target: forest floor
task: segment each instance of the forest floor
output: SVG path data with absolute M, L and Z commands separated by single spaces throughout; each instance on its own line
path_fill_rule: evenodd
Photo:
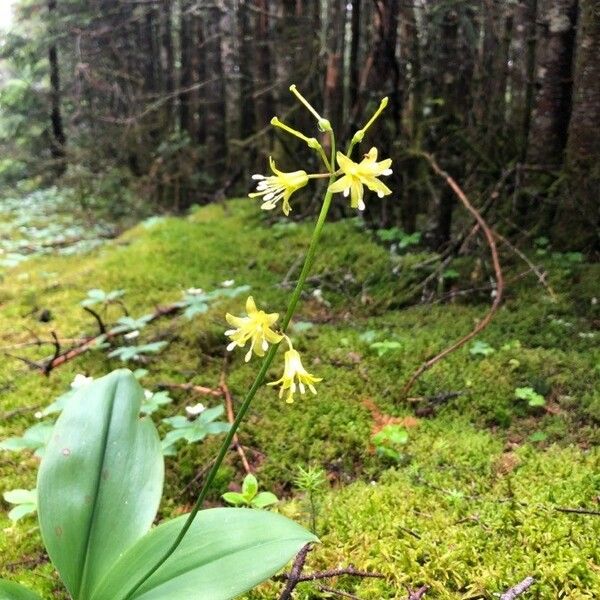
M 548 292 L 516 257 L 506 258 L 507 298 L 493 322 L 478 338 L 425 373 L 404 401 L 399 390 L 420 362 L 468 332 L 489 308 L 490 290 L 455 296 L 452 302 L 402 307 L 405 290 L 426 276 L 426 253 L 393 254 L 353 220 L 329 224 L 292 332 L 312 372 L 323 378 L 318 395 L 303 397 L 288 406 L 271 387 L 261 389 L 239 436 L 262 487 L 283 499 L 276 509 L 308 525 L 311 516 L 305 492 L 297 489 L 298 468 L 323 467 L 328 480 L 316 502 L 316 530 L 322 542 L 308 557 L 307 571 L 348 566 L 383 574 L 381 580 L 345 577 L 323 584 L 368 600 L 407 598 L 407 589 L 430 585 L 425 599 L 490 599 L 530 575 L 537 581 L 524 598 L 597 599 L 600 589 L 600 519 L 597 515 L 563 512 L 562 507 L 600 511 L 600 423 L 599 265 L 588 265 L 577 256 L 542 251 L 531 257 L 548 272 L 555 299 Z M 188 288 L 215 289 L 228 279 L 249 287 L 259 306 L 282 312 L 292 283 L 311 231 L 310 224 L 270 223 L 247 199 L 199 208 L 187 218 L 152 219 L 83 254 L 37 256 L 6 266 L 0 286 L 0 345 L 7 354 L 0 363 L 0 440 L 20 435 L 37 421 L 36 413 L 66 391 L 77 373 L 99 376 L 124 364 L 101 349 L 92 350 L 44 375 L 14 356 L 37 360 L 52 354 L 53 347 L 24 347 L 33 337 L 71 339 L 94 332 L 95 322 L 79 305 L 90 289 L 124 290 L 123 302 L 134 318 L 179 300 Z M 242 313 L 244 296 L 221 299 L 191 320 L 180 314 L 155 320 L 130 345 L 166 340 L 165 349 L 130 368 L 144 367 L 143 386 L 155 391 L 160 383 L 189 383 L 216 388 L 224 372 L 224 312 Z M 13 525 L 6 516 L 10 506 L 0 500 L 0 576 L 30 585 L 49 598 L 63 598 L 54 572 L 43 552 L 35 518 L 27 517 Z M 219 436 L 183 448 L 167 460 L 167 478 L 161 518 L 188 510 L 200 485 L 196 478 L 218 446 Z M 0 491 L 34 488 L 38 459 L 28 451 L 0 451 Z M 245 364 L 240 353 L 233 356 L 225 371 L 235 408 L 255 374 L 256 363 Z M 456 261 L 451 287 L 485 288 L 490 279 L 476 260 Z M 209 502 L 219 505 L 222 492 L 240 483 L 245 475 L 237 453 L 231 452 Z M 387 458 L 374 449 L 373 435 L 390 423 L 404 427 L 408 438 Z M 156 422 L 198 402 L 213 406 L 222 400 L 172 389 L 174 401 L 153 414 Z M 297 599 L 334 598 L 313 582 L 299 585 Z M 282 583 L 267 583 L 246 597 L 253 600 L 276 598 Z M 545 399 L 540 407 L 516 397 L 517 388 L 530 388 Z M 110 304 L 104 318 L 116 321 L 122 309 Z M 280 376 L 273 368 L 269 381 Z

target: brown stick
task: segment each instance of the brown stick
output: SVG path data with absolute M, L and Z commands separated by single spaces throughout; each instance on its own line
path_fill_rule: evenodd
M 287 578 L 287 582 L 279 597 L 279 600 L 287 600 L 291 599 L 293 591 L 300 580 L 301 575 L 308 553 L 311 549 L 311 544 L 306 544 L 300 551 L 296 557 L 291 570 Z
M 408 589 L 408 596 L 407 600 L 421 600 L 429 589 L 430 589 L 428 585 L 424 585 L 419 588 L 415 590 Z
M 529 576 L 519 583 L 505 592 L 505 593 L 500 596 L 500 600 L 513 600 L 524 592 L 535 583 L 535 579 Z
M 590 510 L 592 509 L 577 508 L 555 507 L 556 511 L 565 513 L 578 514 L 596 516 L 600 516 L 600 511 Z
M 53 370 L 81 355 L 85 353 L 89 350 L 100 340 L 106 340 L 114 338 L 122 334 L 122 332 L 116 333 L 109 331 L 107 333 L 88 337 L 83 339 L 79 344 L 59 354 L 39 362 L 29 361 L 25 361 L 31 366 L 40 370 L 43 374 L 48 375 Z M 183 308 L 180 302 L 179 303 L 157 308 L 148 322 L 152 322 L 157 319 L 177 312 Z
M 190 391 L 199 394 L 212 396 L 219 397 L 223 396 L 223 391 L 221 388 L 213 389 L 208 387 L 197 385 L 190 383 L 177 383 L 161 382 L 156 386 L 160 389 L 177 389 L 185 391 Z
M 402 394 L 406 396 L 420 376 L 441 360 L 464 345 L 487 327 L 500 306 L 503 297 L 504 285 L 504 279 L 498 256 L 497 248 L 494 234 L 481 215 L 471 203 L 465 193 L 451 176 L 442 169 L 431 155 L 424 153 L 421 154 L 429 163 L 434 172 L 444 179 L 469 212 L 473 216 L 484 233 L 490 249 L 496 280 L 496 293 L 490 310 L 471 332 L 421 365 L 412 375 L 402 389 Z
M 222 372 L 219 386 L 225 398 L 225 403 L 228 421 L 232 426 L 236 418 L 235 417 L 233 407 L 233 400 L 229 389 L 226 383 L 226 373 L 224 368 Z M 251 474 L 252 470 L 248 461 L 244 450 L 239 441 L 237 433 L 233 436 L 232 445 L 237 451 L 243 466 L 247 474 Z

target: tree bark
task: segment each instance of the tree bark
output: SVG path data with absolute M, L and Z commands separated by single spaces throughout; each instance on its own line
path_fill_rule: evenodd
M 600 6 L 597 0 L 580 0 L 580 8 L 574 81 L 572 113 L 569 124 L 566 154 L 566 166 L 570 181 L 569 190 L 557 214 L 554 230 L 554 240 L 558 246 L 573 249 L 583 249 L 600 253 L 600 132 Z
M 343 79 L 344 63 L 344 51 L 346 4 L 346 0 L 330 0 L 329 7 L 327 34 L 327 49 L 324 91 L 324 113 L 330 121 L 335 131 L 340 131 L 343 123 L 343 115 L 344 83 Z
M 187 132 L 190 138 L 194 140 L 194 128 L 193 121 L 194 113 L 192 103 L 193 95 L 191 89 L 194 77 L 193 70 L 193 55 L 194 41 L 192 25 L 193 21 L 192 17 L 190 13 L 192 4 L 190 0 L 183 0 L 181 7 L 181 12 L 179 28 L 180 44 L 180 57 L 181 61 L 179 85 L 180 90 L 179 97 L 179 120 L 181 130 Z
M 223 32 L 221 22 L 222 15 L 219 7 L 214 5 L 205 9 L 205 49 L 204 53 L 207 77 L 204 110 L 206 130 L 206 147 L 205 168 L 208 175 L 217 183 L 222 175 L 227 162 L 226 125 L 226 104 L 221 39 Z
M 567 135 L 568 118 L 570 111 L 572 79 L 572 65 L 575 34 L 576 4 L 577 0 L 542 0 L 541 4 L 543 19 L 541 37 L 538 47 L 535 86 L 537 90 L 528 138 L 527 162 L 531 164 L 561 166 Z
M 50 45 L 48 51 L 48 56 L 50 71 L 50 78 L 51 90 L 50 94 L 51 104 L 51 116 L 50 114 L 52 136 L 51 145 L 51 154 L 56 163 L 56 174 L 59 176 L 63 174 L 66 168 L 65 159 L 65 151 L 66 137 L 63 122 L 61 108 L 61 97 L 60 76 L 57 45 L 54 40 Z M 57 0 L 48 0 L 49 22 L 53 35 L 55 29 L 54 25 L 57 9 Z

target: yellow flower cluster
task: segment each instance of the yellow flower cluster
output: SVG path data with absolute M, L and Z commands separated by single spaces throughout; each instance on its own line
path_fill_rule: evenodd
M 335 171 L 335 167 L 328 159 L 322 146 L 316 138 L 308 136 L 284 123 L 276 117 L 270 122 L 275 126 L 303 141 L 320 155 L 327 169 L 327 173 L 308 174 L 305 170 L 286 172 L 278 170 L 273 159 L 269 157 L 271 175 L 256 174 L 252 176 L 257 182 L 256 191 L 249 194 L 251 198 L 262 198 L 261 209 L 272 211 L 280 200 L 283 212 L 287 217 L 291 210 L 290 198 L 293 193 L 306 186 L 309 180 L 324 177 L 331 178 L 328 190 L 331 194 L 343 193 L 344 197 L 350 197 L 351 207 L 361 211 L 365 209 L 364 194 L 364 187 L 377 193 L 380 198 L 393 193 L 379 178 L 392 174 L 391 164 L 392 160 L 388 158 L 378 162 L 378 150 L 373 146 L 359 163 L 353 161 L 350 157 L 354 145 L 362 141 L 366 132 L 387 106 L 387 98 L 384 98 L 379 107 L 365 126 L 354 134 L 347 154 L 338 151 L 335 156 L 339 169 Z M 334 137 L 329 121 L 320 116 L 293 84 L 289 89 L 313 115 L 317 120 L 319 130 Z
M 284 370 L 281 378 L 267 385 L 273 386 L 280 385 L 279 398 L 287 391 L 286 402 L 293 403 L 295 393 L 299 390 L 301 394 L 305 394 L 307 387 L 313 394 L 317 394 L 314 384 L 323 380 L 308 373 L 302 363 L 300 355 L 293 347 L 289 338 L 272 329 L 279 317 L 279 313 L 267 313 L 257 308 L 252 296 L 249 296 L 246 303 L 246 316 L 239 317 L 226 313 L 226 321 L 236 329 L 226 330 L 225 334 L 232 340 L 226 348 L 230 351 L 237 347 L 244 347 L 250 341 L 250 348 L 244 357 L 247 363 L 251 358 L 253 353 L 262 358 L 271 344 L 277 344 L 285 338 L 289 346 L 284 357 Z

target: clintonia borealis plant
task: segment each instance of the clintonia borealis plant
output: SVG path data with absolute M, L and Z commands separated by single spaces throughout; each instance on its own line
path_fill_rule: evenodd
M 249 197 L 262 199 L 262 209 L 273 210 L 279 205 L 286 216 L 293 209 L 289 198 L 313 179 L 327 178 L 329 182 L 299 278 L 280 323 L 278 313 L 268 313 L 258 308 L 253 297 L 247 297 L 245 316 L 225 315 L 231 328 L 224 333 L 231 339 L 227 349 L 245 348 L 247 363 L 255 355 L 263 360 L 234 422 L 227 433 L 191 512 L 153 527 L 162 494 L 164 466 L 158 434 L 150 418 L 138 418 L 144 393 L 131 371 L 121 369 L 91 383 L 70 399 L 55 427 L 38 473 L 39 527 L 50 558 L 73 600 L 230 600 L 273 576 L 305 545 L 319 540 L 311 533 L 285 517 L 267 511 L 244 508 L 201 509 L 232 441 L 283 342 L 286 346 L 282 376 L 268 385 L 279 386 L 279 396 L 292 403 L 297 393 L 314 392 L 321 379 L 305 370 L 301 357 L 286 334 L 314 260 L 333 195 L 339 192 L 350 199 L 351 208 L 365 209 L 365 186 L 382 197 L 392 192 L 379 178 L 391 174 L 391 159 L 379 161 L 377 149 L 372 147 L 358 163 L 351 158 L 353 150 L 388 103 L 385 98 L 366 125 L 355 133 L 345 153 L 336 152 L 336 141 L 331 126 L 292 85 L 290 90 L 315 117 L 320 131 L 329 137 L 330 158 L 316 137 L 308 137 L 274 117 L 271 124 L 302 140 L 320 156 L 327 172 L 310 174 L 303 170 L 283 172 L 270 160 L 272 176 L 254 175 L 258 187 Z M 41 596 L 16 583 L 0 580 L 0 600 L 40 600 Z

